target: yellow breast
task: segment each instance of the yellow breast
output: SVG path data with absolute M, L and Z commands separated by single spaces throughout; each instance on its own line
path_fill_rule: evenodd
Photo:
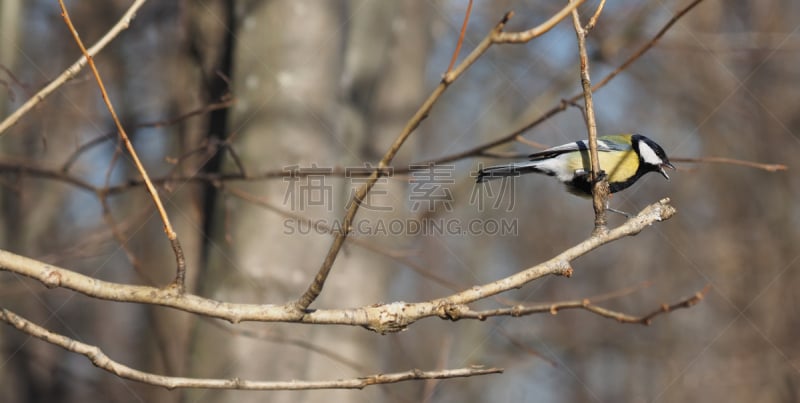
M 609 182 L 622 182 L 628 179 L 634 175 L 638 168 L 638 156 L 633 150 L 623 151 L 599 152 L 600 168 L 606 172 Z M 587 172 L 591 172 L 591 167 L 588 150 L 581 152 L 581 158 L 572 158 L 570 162 L 570 169 L 574 172 L 580 170 Z

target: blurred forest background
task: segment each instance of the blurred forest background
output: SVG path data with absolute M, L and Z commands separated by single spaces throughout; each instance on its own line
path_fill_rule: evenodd
M 4 272 L 0 274 L 0 304 L 47 328 L 99 347 L 116 360 L 136 368 L 166 375 L 269 380 L 347 378 L 383 372 L 485 365 L 505 367 L 505 374 L 441 381 L 417 381 L 350 391 L 263 392 L 167 390 L 121 379 L 92 366 L 87 359 L 1 325 L 0 330 L 0 400 L 7 402 L 151 401 L 168 402 L 332 401 L 453 402 L 512 401 L 567 402 L 592 401 L 799 401 L 800 397 L 800 186 L 800 3 L 791 0 L 739 1 L 704 0 L 669 30 L 660 43 L 595 95 L 599 133 L 638 132 L 657 140 L 672 158 L 714 156 L 788 165 L 788 171 L 774 172 L 736 165 L 679 163 L 670 183 L 652 174 L 611 200 L 614 207 L 631 213 L 667 195 L 679 211 L 675 217 L 578 259 L 573 278 L 546 277 L 503 298 L 527 303 L 571 300 L 613 293 L 625 293 L 599 304 L 639 316 L 710 286 L 702 304 L 656 318 L 650 326 L 623 324 L 583 311 L 472 321 L 423 320 L 401 333 L 382 336 L 360 328 L 256 323 L 234 325 L 164 308 L 99 301 Z M 333 238 L 326 234 L 287 234 L 289 218 L 275 209 L 330 222 L 341 217 L 357 178 L 323 176 L 331 203 L 293 205 L 292 178 L 261 173 L 308 167 L 332 168 L 373 166 L 445 72 L 457 41 L 467 0 L 227 1 L 148 1 L 128 29 L 95 58 L 111 97 L 151 177 L 165 179 L 158 184 L 187 256 L 189 292 L 233 302 L 280 303 L 299 297 L 319 267 Z M 0 137 L 0 248 L 110 281 L 164 286 L 174 277 L 174 258 L 153 205 L 126 153 L 119 151 L 115 128 L 87 68 Z M 390 210 L 361 208 L 358 220 L 503 220 L 516 223 L 517 234 L 354 236 L 364 242 L 347 244 L 316 307 L 354 307 L 382 302 L 427 300 L 500 278 L 549 258 L 590 235 L 593 219 L 591 203 L 566 193 L 556 181 L 539 175 L 522 177 L 500 207 L 478 206 L 471 197 L 476 168 L 498 159 L 468 158 L 449 163 L 439 189 L 448 197 L 429 210 L 415 205 L 409 175 L 397 173 L 376 186 L 373 202 Z M 495 45 L 446 93 L 394 160 L 395 169 L 462 151 L 510 133 L 580 91 L 575 33 L 569 19 L 527 45 Z M 4 118 L 81 56 L 55 1 L 0 1 L 0 114 Z M 597 82 L 655 34 L 687 0 L 609 1 L 588 40 L 593 82 Z M 470 51 L 509 9 L 516 11 L 508 31 L 532 28 L 565 6 L 563 1 L 475 1 L 461 56 Z M 67 1 L 72 18 L 85 43 L 92 44 L 116 22 L 131 1 Z M 549 146 L 585 138 L 586 128 L 579 108 L 570 107 L 524 134 L 525 139 Z M 491 151 L 519 155 L 537 150 L 518 140 Z M 113 192 L 105 198 L 63 179 L 67 175 Z M 206 180 L 220 173 L 242 174 L 249 180 Z M 585 22 L 599 2 L 590 0 L 579 9 Z M 624 220 L 610 216 L 612 227 Z

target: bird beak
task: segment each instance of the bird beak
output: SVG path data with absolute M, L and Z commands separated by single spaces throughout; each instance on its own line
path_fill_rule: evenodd
M 666 174 L 665 168 L 669 168 L 673 170 L 677 169 L 671 164 L 672 163 L 666 162 L 659 165 L 659 172 L 665 179 L 669 181 L 671 179 L 670 178 L 667 173 Z

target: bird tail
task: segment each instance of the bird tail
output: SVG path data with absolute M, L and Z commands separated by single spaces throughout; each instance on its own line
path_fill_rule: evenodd
M 512 164 L 493 166 L 479 170 L 476 183 L 480 183 L 494 179 L 511 176 L 517 176 L 528 173 L 535 172 L 544 172 L 537 167 L 537 161 L 525 161 L 527 162 L 512 163 Z

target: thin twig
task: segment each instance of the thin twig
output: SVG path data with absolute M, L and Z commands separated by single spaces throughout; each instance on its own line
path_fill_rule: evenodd
M 524 305 L 516 305 L 512 307 L 477 311 L 469 310 L 462 310 L 458 312 L 458 316 L 451 319 L 467 319 L 484 320 L 490 317 L 503 316 L 517 317 L 549 312 L 555 316 L 560 310 L 579 309 L 585 310 L 600 316 L 616 320 L 621 323 L 650 325 L 654 317 L 682 308 L 688 308 L 700 302 L 710 288 L 707 286 L 690 297 L 684 298 L 672 304 L 663 304 L 649 313 L 641 316 L 636 316 L 604 308 L 594 304 L 590 299 L 586 299 L 551 303 Z
M 458 55 L 462 46 L 472 7 L 473 3 L 473 0 L 469 0 L 467 6 L 458 41 L 450 62 L 446 71 L 447 72 L 451 71 L 457 61 Z
M 525 31 L 517 32 L 504 32 L 498 31 L 495 36 L 494 34 L 493 43 L 526 43 L 535 38 L 549 31 L 557 24 L 568 16 L 572 11 L 576 10 L 578 6 L 582 4 L 585 0 L 574 0 L 545 22 L 535 27 Z
M 589 21 L 584 28 L 584 31 L 588 32 L 592 30 L 595 26 L 603 9 L 606 2 L 606 0 L 601 0 L 595 12 L 592 16 Z
M 141 175 L 163 222 L 165 232 L 170 243 L 176 258 L 176 277 L 170 286 L 175 288 L 180 293 L 184 292 L 185 284 L 185 258 L 178 237 L 171 225 L 165 209 L 156 189 L 150 180 L 148 175 L 116 113 L 108 95 L 98 70 L 93 60 L 93 56 L 89 54 L 71 20 L 63 0 L 59 0 L 63 18 L 90 67 L 100 90 L 102 97 L 117 128 L 121 139 L 130 155 L 138 171 Z
M 538 149 L 544 149 L 548 147 L 544 145 L 544 144 L 527 139 L 521 135 L 516 135 L 518 136 L 515 136 L 514 140 L 521 143 Z
M 15 97 L 13 91 L 11 87 L 11 83 L 15 85 L 25 91 L 26 95 L 30 95 L 29 86 L 21 81 L 10 69 L 5 66 L 0 65 L 0 69 L 6 74 L 11 81 L 10 83 L 4 80 L 3 81 L 7 88 L 8 92 L 9 100 L 15 101 Z
M 713 163 L 737 165 L 742 166 L 764 170 L 770 172 L 784 171 L 788 170 L 788 166 L 783 164 L 772 164 L 755 162 L 737 159 L 722 157 L 709 157 L 687 158 L 678 157 L 676 158 L 670 158 L 670 161 L 689 163 Z
M 11 102 L 14 102 L 16 97 L 15 98 L 14 92 L 11 87 L 9 83 L 7 81 L 0 79 L 0 86 L 4 87 L 6 91 L 6 95 Z
M 439 84 L 423 103 L 409 121 L 379 162 L 376 169 L 367 180 L 355 193 L 350 202 L 351 206 L 346 213 L 342 221 L 342 230 L 335 238 L 320 268 L 308 288 L 293 305 L 297 315 L 302 316 L 310 305 L 321 293 L 333 265 L 341 249 L 351 230 L 351 225 L 362 202 L 381 176 L 381 170 L 388 167 L 401 147 L 411 134 L 428 115 L 433 106 L 448 87 L 482 55 L 495 43 L 523 42 L 534 38 L 546 32 L 568 15 L 569 11 L 575 8 L 585 0 L 575 0 L 554 16 L 540 25 L 530 30 L 524 32 L 522 36 L 506 36 L 503 30 L 507 22 L 513 13 L 509 12 L 501 20 L 464 60 L 454 69 L 445 74 Z
M 704 0 L 695 0 L 686 6 L 678 11 L 673 16 L 652 38 L 633 53 L 630 57 L 614 70 L 596 84 L 592 89 L 595 91 L 604 86 L 637 60 L 650 49 L 656 45 L 666 32 L 681 18 Z
M 580 75 L 585 107 L 585 115 L 588 132 L 589 150 L 591 166 L 591 173 L 593 204 L 595 214 L 594 233 L 602 233 L 607 231 L 606 205 L 610 191 L 608 182 L 602 172 L 599 162 L 597 143 L 597 127 L 593 104 L 592 91 L 586 42 L 588 31 L 582 27 L 577 9 L 572 11 L 573 23 L 577 38 L 580 62 Z M 596 15 L 597 17 L 602 7 L 602 2 Z
M 80 178 L 60 171 L 34 165 L 26 161 L 19 160 L 19 161 L 11 160 L 13 161 L 0 161 L 0 172 L 9 173 L 13 173 L 54 180 L 69 184 L 79 189 L 95 194 L 99 191 L 99 188 Z
M 17 123 L 20 119 L 59 87 L 77 75 L 87 63 L 89 59 L 81 57 L 55 79 L 29 99 L 18 109 L 0 123 L 0 137 L 11 127 Z M 118 22 L 114 24 L 108 32 L 86 52 L 91 58 L 98 53 L 124 30 L 128 28 L 137 11 L 139 10 L 146 0 L 135 0 Z
M 234 100 L 229 100 L 210 104 L 168 119 L 141 123 L 131 126 L 134 128 L 159 127 L 170 126 L 176 124 L 192 117 L 218 110 L 227 108 L 234 104 Z M 67 159 L 60 169 L 65 172 L 68 171 L 78 158 L 84 153 L 96 146 L 112 139 L 116 138 L 115 132 L 110 132 L 101 135 L 80 145 Z
M 253 390 L 301 390 L 324 389 L 361 389 L 371 385 L 394 383 L 412 380 L 457 378 L 502 373 L 503 368 L 487 368 L 480 366 L 434 371 L 424 371 L 415 369 L 404 372 L 368 375 L 356 378 L 321 381 L 253 381 L 236 378 L 226 379 L 193 378 L 165 376 L 133 369 L 110 358 L 97 346 L 86 344 L 60 334 L 49 331 L 6 309 L 1 309 L 0 316 L 1 320 L 27 334 L 67 350 L 87 357 L 95 366 L 122 378 L 171 389 L 182 388 Z

